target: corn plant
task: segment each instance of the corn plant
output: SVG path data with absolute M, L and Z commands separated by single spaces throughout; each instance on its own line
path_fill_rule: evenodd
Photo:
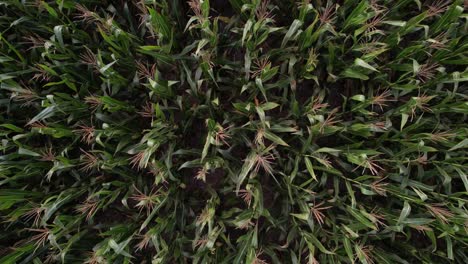
M 237 264 L 286 263 L 468 263 L 468 195 L 467 158 L 468 136 L 468 33 L 467 1 L 459 0 L 151 0 L 118 1 L 96 0 L 0 0 L 0 227 L 0 263 L 233 263 Z

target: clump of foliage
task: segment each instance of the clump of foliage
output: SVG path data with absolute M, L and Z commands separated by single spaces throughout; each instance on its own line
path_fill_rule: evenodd
M 38 1 L 0 0 L 0 126 L 1 140 L 0 173 L 0 263 L 416 263 L 468 263 L 468 221 L 467 134 L 468 27 L 464 1 L 380 0 L 327 1 L 201 0 L 80 1 L 60 0 Z

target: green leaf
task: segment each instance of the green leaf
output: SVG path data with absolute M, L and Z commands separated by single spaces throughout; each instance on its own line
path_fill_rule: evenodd
M 18 148 L 18 154 L 22 155 L 26 155 L 31 156 L 38 157 L 42 156 L 38 153 L 24 148 L 19 147 L 21 148 Z
M 244 43 L 246 39 L 247 35 L 251 28 L 253 24 L 253 23 L 249 18 L 245 24 L 243 29 L 243 33 L 241 41 L 242 42 L 242 46 L 244 46 Z
M 14 125 L 15 124 L 0 124 L 0 127 L 3 127 L 18 133 L 23 132 L 23 129 Z
M 268 103 L 268 99 L 266 95 L 266 91 L 263 85 L 263 83 L 261 79 L 260 78 L 256 78 L 255 81 L 256 86 L 261 92 L 266 102 L 267 101 Z
M 352 264 L 354 261 L 354 256 L 352 246 L 350 240 L 346 237 L 344 237 L 343 240 L 344 247 L 347 255 L 349 259 L 351 262 Z
M 363 60 L 358 58 L 356 58 L 354 63 L 358 66 L 374 71 L 378 72 L 378 70 Z
M 365 226 L 374 230 L 377 230 L 377 227 L 368 219 L 364 216 L 358 211 L 348 206 L 347 207 L 347 211 L 362 224 Z
M 262 124 L 265 124 L 265 113 L 263 108 L 259 106 L 256 106 L 255 108 Z
M 290 146 L 287 143 L 278 136 L 269 131 L 264 131 L 264 137 L 272 141 L 273 143 L 284 146 Z
M 408 120 L 409 116 L 408 114 L 403 114 L 405 113 L 401 114 L 401 118 L 400 131 L 402 131 Z
M 343 30 L 345 30 L 349 27 L 353 26 L 360 25 L 366 21 L 367 17 L 365 12 L 368 7 L 368 1 L 366 0 L 362 0 L 358 5 L 353 8 L 353 10 L 346 18 L 343 25 Z
M 304 159 L 307 169 L 309 173 L 312 177 L 313 179 L 317 181 L 317 178 L 314 171 L 312 163 L 308 157 L 304 157 Z
M 253 167 L 255 164 L 255 160 L 254 158 L 256 154 L 255 152 L 251 152 L 247 157 L 245 160 L 241 170 L 237 179 L 237 185 L 236 192 L 238 192 L 240 188 L 240 186 L 243 182 L 249 173 L 253 168 Z
M 303 232 L 302 235 L 305 236 L 306 241 L 313 244 L 316 247 L 323 253 L 326 254 L 334 254 L 334 253 L 326 249 L 320 241 L 312 234 L 307 233 Z
M 468 178 L 464 171 L 463 171 L 460 169 L 455 167 L 454 169 L 456 170 L 462 180 L 463 183 L 465 188 L 466 192 L 468 192 Z
M 161 34 L 164 38 L 169 39 L 170 39 L 172 35 L 171 32 L 169 22 L 166 17 L 162 15 L 158 12 L 152 8 L 148 8 L 148 10 L 151 16 L 151 21 L 153 26 L 156 28 L 157 32 Z
M 52 117 L 55 114 L 56 110 L 56 106 L 53 106 L 53 105 L 44 109 L 38 114 L 31 119 L 27 124 L 28 125 L 32 124 L 36 122 L 44 120 L 44 119 Z
M 451 239 L 450 236 L 446 236 L 445 239 L 446 239 L 447 247 L 447 255 L 450 260 L 454 260 L 453 248 L 453 244 Z
M 400 214 L 398 221 L 398 223 L 402 223 L 409 215 L 411 211 L 411 207 L 409 203 L 406 201 L 405 200 L 403 208 Z
M 351 68 L 347 68 L 346 70 L 342 72 L 342 75 L 345 77 L 357 79 L 364 80 L 368 80 L 369 78 L 368 76 L 363 73 L 360 72 Z
M 288 42 L 289 42 L 295 33 L 299 30 L 302 25 L 302 23 L 301 21 L 296 19 L 296 20 L 293 21 L 286 34 L 285 35 L 281 44 L 281 48 L 284 48 L 287 43 Z
M 290 215 L 302 220 L 307 221 L 309 218 L 309 213 L 305 213 L 297 214 L 291 213 Z
M 272 102 L 268 102 L 263 104 L 260 106 L 264 111 L 266 111 L 274 109 L 280 105 L 277 103 Z
M 461 148 L 466 148 L 468 145 L 468 138 L 463 139 L 461 142 L 460 142 L 451 148 L 450 147 L 449 151 L 453 151 Z
M 210 145 L 211 135 L 211 133 L 209 132 L 206 138 L 205 144 L 203 148 L 201 157 L 201 161 L 203 161 L 208 153 Z
M 56 38 L 59 43 L 60 47 L 64 48 L 63 31 L 63 25 L 59 25 L 54 27 L 54 33 Z

